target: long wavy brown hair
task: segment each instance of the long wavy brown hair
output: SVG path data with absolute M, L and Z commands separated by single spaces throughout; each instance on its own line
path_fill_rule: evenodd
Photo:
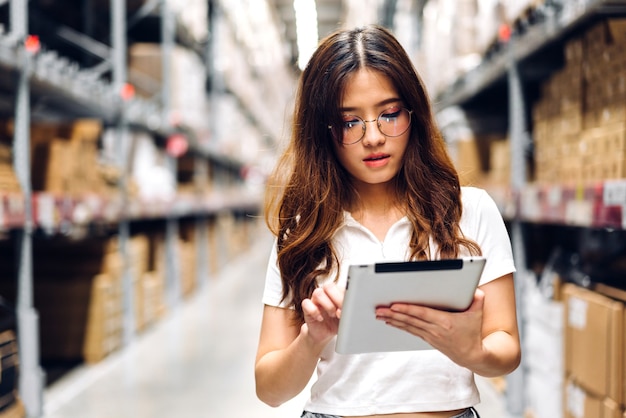
M 462 211 L 460 182 L 446 149 L 446 145 L 434 121 L 427 92 L 408 55 L 390 31 L 375 24 L 350 30 L 339 30 L 323 39 L 301 75 L 296 96 L 291 138 L 267 184 L 265 208 L 266 223 L 277 238 L 278 260 L 283 286 L 283 301 L 294 307 L 298 322 L 303 323 L 302 300 L 309 297 L 317 285 L 317 278 L 338 272 L 338 258 L 332 244 L 333 235 L 344 222 L 343 212 L 358 198 L 349 174 L 340 164 L 333 149 L 333 137 L 328 127 L 341 122 L 340 107 L 344 88 L 350 76 L 359 69 L 368 68 L 385 74 L 393 83 L 406 107 L 413 110 L 410 137 L 404 157 L 403 166 L 394 180 L 397 201 L 403 203 L 413 228 L 410 244 L 410 260 L 428 259 L 430 252 L 429 237 L 437 244 L 439 258 L 456 258 L 463 246 L 472 254 L 480 254 L 481 250 L 476 243 L 464 237 L 459 227 Z

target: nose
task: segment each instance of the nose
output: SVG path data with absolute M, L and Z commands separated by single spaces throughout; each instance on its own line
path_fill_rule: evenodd
M 379 128 L 377 119 L 370 120 L 364 121 L 366 127 L 365 132 L 363 139 L 364 145 L 368 146 L 372 146 L 382 144 L 385 142 L 386 138 L 382 133 Z M 368 126 L 368 122 L 369 123 L 373 124 Z

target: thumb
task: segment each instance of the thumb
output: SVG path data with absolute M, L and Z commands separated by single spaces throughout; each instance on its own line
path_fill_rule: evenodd
M 485 295 L 484 291 L 479 288 L 477 288 L 474 294 L 474 295 L 472 303 L 468 309 L 468 311 L 482 311 L 484 304 Z

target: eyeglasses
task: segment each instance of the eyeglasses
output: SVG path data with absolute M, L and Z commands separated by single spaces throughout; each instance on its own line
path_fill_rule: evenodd
M 344 115 L 342 124 L 337 127 L 330 125 L 328 127 L 331 131 L 334 137 L 339 140 L 345 145 L 349 145 L 357 143 L 362 140 L 365 135 L 366 129 L 366 123 L 377 122 L 378 129 L 384 135 L 388 137 L 396 137 L 405 133 L 408 129 L 410 125 L 412 111 L 399 107 L 392 107 L 383 111 L 376 119 L 367 121 L 356 115 Z

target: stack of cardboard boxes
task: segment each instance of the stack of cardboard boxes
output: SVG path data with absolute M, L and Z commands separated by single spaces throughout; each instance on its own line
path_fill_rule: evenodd
M 117 186 L 115 178 L 110 179 L 101 164 L 99 158 L 99 142 L 101 138 L 103 127 L 99 119 L 75 120 L 67 123 L 34 123 L 31 127 L 31 169 L 32 187 L 34 191 L 44 191 L 56 194 L 79 195 L 87 193 L 95 193 L 103 195 L 114 191 Z
M 579 184 L 626 177 L 626 49 L 624 41 L 626 37 L 626 19 L 609 19 L 597 23 L 581 36 L 569 41 L 565 48 L 565 66 L 542 85 L 542 96 L 533 109 L 533 115 L 536 169 L 536 181 L 543 183 L 570 181 Z
M 570 283 L 563 286 L 563 299 L 565 310 L 564 345 L 565 376 L 564 409 L 566 418 L 622 418 L 626 398 L 624 392 L 624 380 L 625 376 L 624 359 L 626 352 L 624 345 L 624 303 L 596 292 Z
M 558 280 L 552 297 L 546 298 L 534 283 L 534 279 L 526 279 L 523 311 L 525 319 L 523 344 L 524 362 L 527 371 L 525 388 L 528 404 L 526 414 L 527 418 L 626 418 L 626 292 L 600 285 L 596 291 L 571 283 L 562 283 Z
M 12 194 L 19 193 L 21 190 L 19 183 L 13 168 L 13 160 L 11 147 L 7 144 L 2 142 L 0 137 L 0 191 L 3 193 L 8 193 Z

